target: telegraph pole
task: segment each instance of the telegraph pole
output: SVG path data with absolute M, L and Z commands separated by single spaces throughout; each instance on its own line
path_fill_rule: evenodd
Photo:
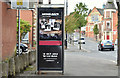
M 66 3 L 66 17 L 68 13 L 68 0 L 66 0 L 65 5 Z M 65 47 L 67 50 L 67 29 L 66 31 L 66 36 L 65 43 Z
M 117 2 L 118 10 L 118 28 L 117 26 L 118 32 L 118 44 L 117 49 L 118 47 L 117 51 L 118 51 L 117 61 L 117 65 L 120 66 L 120 2 Z

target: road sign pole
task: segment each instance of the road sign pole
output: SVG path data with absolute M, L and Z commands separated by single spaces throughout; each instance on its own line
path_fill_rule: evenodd
M 18 22 L 19 20 L 18 25 L 18 54 L 20 54 L 20 10 L 18 8 Z

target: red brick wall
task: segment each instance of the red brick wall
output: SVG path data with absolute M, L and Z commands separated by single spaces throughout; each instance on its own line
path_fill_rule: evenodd
M 117 30 L 118 18 L 117 16 L 118 12 L 118 11 L 115 13 L 113 13 L 113 32 L 114 30 L 113 35 L 113 41 L 114 43 L 117 38 L 117 31 L 114 35 L 115 30 L 116 32 Z
M 32 11 L 30 10 L 21 10 L 20 14 L 20 18 L 23 20 L 27 21 L 31 24 L 29 25 L 32 25 L 32 21 L 33 23 L 32 18 Z M 32 46 L 32 28 L 31 26 L 31 31 L 29 33 L 29 41 Z
M 96 7 L 95 6 L 89 15 L 88 14 L 87 20 L 88 22 L 86 26 L 86 32 L 87 30 L 86 36 L 91 38 L 95 38 L 94 32 L 92 31 L 90 31 L 90 27 L 93 26 L 94 26 L 94 22 L 90 21 L 92 22 L 89 22 L 88 17 L 91 17 L 92 12 L 94 15 L 96 13 L 96 14 L 100 16 L 103 16 L 99 13 L 97 13 L 95 12 L 99 12 L 98 11 Z M 89 26 L 89 27 L 88 28 L 88 26 Z
M 11 7 L 7 4 L 6 3 L 2 3 L 0 2 L 2 5 L 2 11 L 1 9 L 2 13 L 2 45 L 3 43 L 2 50 L 2 56 L 3 60 L 6 58 L 11 57 L 14 53 L 15 48 L 16 44 L 16 30 L 17 26 L 16 28 L 16 21 L 17 23 L 16 18 L 16 10 L 8 9 L 6 9 Z
M 2 3 L 0 1 L 0 62 L 2 58 L 2 16 L 1 18 L 2 14 L 2 10 L 1 12 L 2 8 Z

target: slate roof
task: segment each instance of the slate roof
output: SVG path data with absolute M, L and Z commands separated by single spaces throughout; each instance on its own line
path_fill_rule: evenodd
M 105 9 L 116 9 L 114 2 L 107 2 L 105 6 Z
M 99 14 L 104 15 L 104 9 L 97 8 L 97 10 L 101 13 Z

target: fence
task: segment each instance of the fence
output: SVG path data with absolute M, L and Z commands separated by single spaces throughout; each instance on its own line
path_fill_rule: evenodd
M 32 64 L 36 61 L 36 51 L 31 51 L 28 53 L 24 54 L 17 56 L 16 56 L 12 58 L 7 61 L 3 61 L 2 64 L 2 72 L 1 70 L 2 77 L 15 76 L 15 75 L 20 73 L 24 71 L 26 68 L 27 67 Z

